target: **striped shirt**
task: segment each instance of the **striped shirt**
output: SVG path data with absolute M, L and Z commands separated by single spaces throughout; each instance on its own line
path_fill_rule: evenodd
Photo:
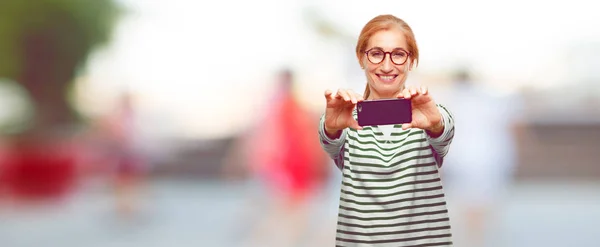
M 444 106 L 437 104 L 445 125 L 442 135 L 436 138 L 430 137 L 424 130 L 415 128 L 402 130 L 401 125 L 367 126 L 361 130 L 345 129 L 339 138 L 333 139 L 326 137 L 324 129 L 324 114 L 321 118 L 319 134 L 322 147 L 334 161 L 343 174 L 339 205 L 336 238 L 336 246 L 452 246 L 450 223 L 444 192 L 438 171 L 448 150 L 454 135 L 454 121 L 451 113 Z

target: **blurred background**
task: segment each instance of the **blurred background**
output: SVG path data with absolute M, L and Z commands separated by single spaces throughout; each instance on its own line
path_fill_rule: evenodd
M 600 16 L 588 1 L 440 1 L 270 0 L 243 1 L 49 0 L 0 0 L 0 247 L 57 246 L 330 246 L 334 245 L 341 176 L 319 146 L 316 128 L 324 107 L 322 92 L 326 89 L 349 88 L 362 93 L 366 84 L 353 50 L 362 26 L 378 14 L 393 14 L 407 21 L 414 30 L 421 55 L 419 65 L 406 82 L 410 85 L 427 85 L 438 103 L 446 104 L 456 116 L 456 137 L 442 169 L 456 246 L 597 246 L 600 241 L 600 58 Z

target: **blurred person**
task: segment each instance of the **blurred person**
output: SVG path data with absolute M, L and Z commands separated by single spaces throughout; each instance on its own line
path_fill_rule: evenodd
M 392 15 L 380 15 L 370 20 L 361 31 L 356 48 L 356 55 L 366 77 L 366 88 L 363 95 L 341 88 L 335 94 L 330 90 L 325 91 L 326 109 L 320 120 L 319 134 L 322 147 L 329 155 L 343 174 L 337 224 L 336 246 L 452 246 L 452 237 L 448 211 L 439 172 L 454 136 L 454 122 L 452 114 L 443 106 L 435 102 L 425 86 L 417 87 L 405 85 L 405 81 L 419 59 L 419 52 L 412 29 L 406 22 Z M 412 123 L 359 127 L 355 108 L 358 101 L 403 98 L 412 101 Z
M 100 132 L 104 133 L 105 139 L 108 149 L 108 160 L 112 161 L 114 166 L 109 169 L 114 172 L 114 184 L 115 188 L 116 210 L 118 215 L 125 218 L 132 217 L 139 209 L 139 194 L 143 185 L 146 167 L 143 156 L 139 149 L 138 142 L 137 130 L 135 126 L 135 113 L 133 105 L 133 97 L 130 93 L 126 92 L 119 96 L 115 109 L 106 116 L 102 121 Z
M 518 94 L 502 94 L 475 81 L 467 69 L 462 69 L 456 72 L 452 86 L 442 97 L 446 98 L 447 106 L 452 108 L 455 117 L 466 131 L 453 140 L 453 152 L 446 157 L 446 167 L 443 174 L 449 197 L 457 209 L 455 213 L 464 224 L 464 228 L 460 235 L 465 235 L 463 246 L 486 246 L 485 235 L 492 230 L 494 213 L 499 210 L 512 180 L 517 158 L 515 136 L 520 127 L 519 121 L 522 104 Z
M 252 226 L 250 233 L 250 239 L 246 239 L 246 244 L 254 244 L 258 246 L 271 246 L 266 243 L 279 242 L 273 246 L 293 246 L 300 243 L 307 234 L 310 214 L 310 203 L 317 193 L 323 188 L 328 177 L 328 170 L 323 163 L 328 161 L 317 142 L 319 138 L 314 134 L 318 127 L 315 123 L 318 116 L 305 109 L 293 93 L 295 82 L 294 73 L 288 69 L 282 69 L 277 76 L 277 90 L 273 98 L 269 102 L 265 115 L 250 132 L 236 146 L 230 155 L 236 152 L 242 157 L 234 160 L 231 156 L 225 167 L 226 173 L 240 167 L 240 159 L 247 160 L 247 170 L 261 186 L 265 190 L 267 216 L 260 219 L 258 223 Z M 264 200 L 264 198 L 250 198 L 250 200 Z

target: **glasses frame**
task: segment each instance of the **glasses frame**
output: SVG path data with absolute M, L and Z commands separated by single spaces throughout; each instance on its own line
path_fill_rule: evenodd
M 402 65 L 406 63 L 411 55 L 413 55 L 411 53 L 407 51 L 402 48 L 397 48 L 390 52 L 387 52 L 382 49 L 378 47 L 374 47 L 364 52 L 367 59 L 370 63 L 375 64 L 381 64 L 386 58 L 389 54 L 390 60 L 391 62 L 396 65 Z M 368 53 L 373 50 L 379 50 L 384 53 L 384 57 L 383 58 L 380 62 L 376 63 L 370 60 Z M 399 50 L 400 50 L 406 53 L 407 55 L 405 60 L 401 63 L 396 63 L 392 57 L 392 52 L 396 51 Z

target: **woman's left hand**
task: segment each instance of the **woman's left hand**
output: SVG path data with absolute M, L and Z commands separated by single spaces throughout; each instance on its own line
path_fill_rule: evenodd
M 403 124 L 402 129 L 415 128 L 419 128 L 428 131 L 431 135 L 438 136 L 443 132 L 444 128 L 441 114 L 434 101 L 428 93 L 427 87 L 423 86 L 419 88 L 412 86 L 410 87 L 406 87 L 397 97 L 411 100 L 412 108 L 412 122 Z

